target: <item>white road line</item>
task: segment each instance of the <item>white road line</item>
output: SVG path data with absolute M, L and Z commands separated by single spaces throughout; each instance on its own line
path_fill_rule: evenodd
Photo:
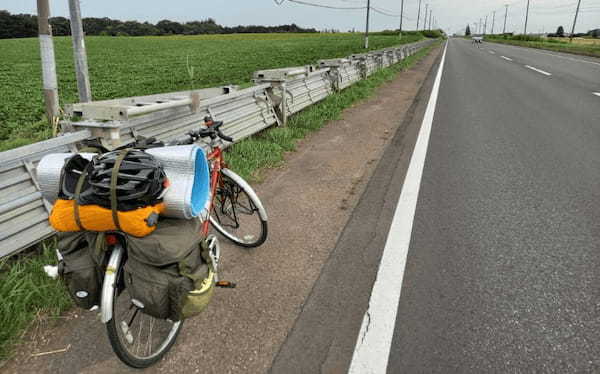
M 502 56 L 500 57 L 508 61 L 514 61 L 510 58 L 505 56 Z
M 600 97 L 600 92 L 594 92 L 593 94 Z
M 357 340 L 349 371 L 350 374 L 373 374 L 386 372 L 392 340 L 408 251 L 411 238 L 412 228 L 420 186 L 441 80 L 448 44 L 446 44 L 422 124 L 391 225 L 371 295 L 368 308 L 363 318 L 362 325 Z
M 534 71 L 538 72 L 547 76 L 551 76 L 552 74 L 550 73 L 539 69 L 531 66 L 529 65 L 525 65 L 525 67 Z
M 491 50 L 488 52 L 491 54 L 495 54 L 495 52 Z

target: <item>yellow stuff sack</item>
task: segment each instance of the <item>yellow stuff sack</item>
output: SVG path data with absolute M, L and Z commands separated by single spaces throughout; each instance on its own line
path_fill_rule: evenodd
M 117 231 L 118 229 L 113 219 L 112 211 L 97 205 L 79 205 L 79 213 L 81 228 L 78 224 L 75 217 L 75 204 L 74 200 L 68 200 L 60 199 L 55 202 L 49 218 L 51 226 L 56 230 L 60 232 L 72 232 L 85 230 L 98 232 L 111 231 Z M 164 212 L 165 207 L 163 202 L 158 204 L 144 207 L 129 211 L 120 211 L 117 213 L 120 226 L 122 231 L 133 236 L 142 237 L 149 235 L 156 229 L 157 216 Z

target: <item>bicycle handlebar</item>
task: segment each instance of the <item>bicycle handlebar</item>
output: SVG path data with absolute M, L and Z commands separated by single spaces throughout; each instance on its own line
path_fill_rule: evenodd
M 223 140 L 228 142 L 232 142 L 235 140 L 233 138 L 223 134 L 220 128 L 224 123 L 221 121 L 213 121 L 208 116 L 205 120 L 206 128 L 195 131 L 191 131 L 187 132 L 185 138 L 180 138 L 168 143 L 167 145 L 181 145 L 192 144 L 200 138 L 204 138 L 209 137 L 214 140 L 218 137 Z
M 187 135 L 194 141 L 200 138 L 211 137 L 209 138 L 214 139 L 218 137 L 221 139 L 229 142 L 233 142 L 233 138 L 223 134 L 220 128 L 224 123 L 221 121 L 217 121 L 215 122 L 208 118 L 204 120 L 207 128 L 196 131 L 190 131 Z
M 200 138 L 204 138 L 209 137 L 213 140 L 217 138 L 217 137 L 228 142 L 234 142 L 233 138 L 223 134 L 220 128 L 224 123 L 221 121 L 214 121 L 209 117 L 205 117 L 205 125 L 208 127 L 195 131 L 191 131 L 187 132 L 185 137 L 179 138 L 169 142 L 157 141 L 154 137 L 146 138 L 141 137 L 137 138 L 135 143 L 137 147 L 144 149 L 158 147 L 193 144 L 195 142 Z

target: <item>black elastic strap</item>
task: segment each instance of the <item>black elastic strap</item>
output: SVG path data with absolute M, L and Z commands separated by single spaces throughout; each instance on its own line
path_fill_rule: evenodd
M 130 149 L 121 150 L 119 155 L 116 159 L 111 173 L 110 190 L 110 199 L 112 215 L 113 221 L 116 227 L 119 231 L 123 231 L 121 228 L 118 215 L 117 185 L 120 166 Z
M 77 225 L 81 231 L 86 231 L 81 221 L 79 209 L 79 205 L 78 200 L 84 183 L 87 176 L 87 168 L 82 171 L 82 173 L 78 180 L 75 191 L 74 196 L 74 215 L 75 221 Z

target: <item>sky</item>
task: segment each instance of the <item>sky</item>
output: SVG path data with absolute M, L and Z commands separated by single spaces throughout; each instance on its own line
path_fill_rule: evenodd
M 283 0 L 280 6 L 273 0 L 172 0 L 167 2 L 163 0 L 80 0 L 83 17 L 107 17 L 123 20 L 149 21 L 155 23 L 163 18 L 181 22 L 203 19 L 211 17 L 221 24 L 226 26 L 255 24 L 272 25 L 295 23 L 301 26 L 322 29 L 353 30 L 364 31 L 366 10 L 338 10 L 312 7 Z M 523 33 L 527 0 L 404 0 L 404 29 L 416 29 L 418 3 L 422 2 L 420 28 L 422 28 L 426 3 L 438 25 L 448 33 L 463 32 L 467 24 L 476 29 L 475 23 L 488 16 L 488 34 L 491 30 L 493 14 L 496 10 L 494 32 L 501 31 L 504 22 L 505 4 L 509 4 L 506 31 Z M 555 32 L 560 24 L 569 32 L 572 26 L 577 0 L 531 0 L 528 32 Z M 581 0 L 581 11 L 577 23 L 576 32 L 583 32 L 600 27 L 600 0 Z M 0 0 L 0 8 L 13 13 L 36 13 L 36 0 Z M 399 27 L 400 18 L 371 13 L 371 30 L 395 29 Z M 340 7 L 365 7 L 368 0 L 301 0 L 307 2 Z M 400 14 L 401 0 L 371 0 L 371 5 L 392 14 Z M 51 16 L 68 16 L 68 0 L 49 0 L 51 4 Z

